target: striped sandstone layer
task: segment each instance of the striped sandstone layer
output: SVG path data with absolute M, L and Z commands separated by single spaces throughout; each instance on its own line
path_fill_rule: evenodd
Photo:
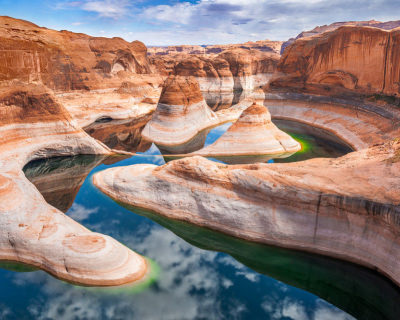
M 302 146 L 287 134 L 280 130 L 272 123 L 270 114 L 267 108 L 261 105 L 255 103 L 244 111 L 236 122 L 214 143 L 202 149 L 195 152 L 190 155 L 198 155 L 208 157 L 213 157 L 229 163 L 249 163 L 243 158 L 249 156 L 248 161 L 255 162 L 260 162 L 261 159 L 268 160 L 274 157 L 286 157 L 300 150 Z
M 141 279 L 146 273 L 147 267 L 144 259 L 110 237 L 90 231 L 47 203 L 37 189 L 27 179 L 22 170 L 25 164 L 34 159 L 56 156 L 64 156 L 76 154 L 111 154 L 110 150 L 89 136 L 73 121 L 68 113 L 54 98 L 50 91 L 41 86 L 14 83 L 12 86 L 0 89 L 0 222 L 1 230 L 0 236 L 0 260 L 16 261 L 36 266 L 61 279 L 79 284 L 101 286 L 120 285 Z
M 152 165 L 137 165 L 109 169 L 96 174 L 93 179 L 96 186 L 112 198 L 131 206 L 152 210 L 163 216 L 192 223 L 248 240 L 321 254 L 350 261 L 378 270 L 400 285 L 400 229 L 398 216 L 400 212 L 400 141 L 392 140 L 385 143 L 355 152 L 336 159 L 315 159 L 289 164 L 259 164 L 228 166 L 199 157 L 186 158 L 170 162 L 160 167 Z
M 158 74 L 153 74 L 147 56 L 147 47 L 139 41 L 128 42 L 120 38 L 91 37 L 85 34 L 47 29 L 26 21 L 3 16 L 0 19 L 0 81 L 18 81 L 29 83 L 41 84 L 53 90 L 59 101 L 70 113 L 80 126 L 87 125 L 99 118 L 106 116 L 121 119 L 136 117 L 154 111 L 161 89 L 162 78 Z
M 165 82 L 162 93 L 155 112 L 150 120 L 142 131 L 142 136 L 146 139 L 151 141 L 162 148 L 165 147 L 171 147 L 184 144 L 188 142 L 200 132 L 219 123 L 218 117 L 211 111 L 202 97 L 198 83 L 193 77 L 188 77 L 170 76 Z

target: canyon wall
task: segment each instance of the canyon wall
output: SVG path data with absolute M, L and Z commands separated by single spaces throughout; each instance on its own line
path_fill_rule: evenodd
M 167 55 L 173 55 L 182 53 L 186 54 L 203 55 L 217 54 L 221 53 L 226 50 L 239 48 L 246 49 L 250 49 L 257 50 L 263 52 L 273 52 L 279 54 L 282 46 L 282 41 L 261 40 L 253 42 L 251 41 L 245 43 L 237 44 L 213 45 L 189 45 L 167 46 L 148 46 L 148 55 L 151 56 L 156 55 L 160 56 Z
M 359 27 L 366 26 L 373 27 L 385 30 L 390 30 L 395 28 L 400 27 L 400 20 L 383 22 L 374 20 L 367 21 L 354 21 L 336 22 L 329 25 L 318 26 L 311 30 L 301 32 L 297 37 L 289 39 L 282 44 L 280 53 L 282 54 L 288 46 L 298 39 L 312 36 L 324 33 L 329 31 L 333 31 L 343 26 L 361 26 Z
M 399 51 L 400 29 L 388 31 L 382 29 L 369 27 L 344 26 L 335 30 L 310 37 L 298 39 L 286 49 L 278 65 L 279 76 L 271 83 L 271 88 L 288 88 L 325 94 L 333 94 L 343 92 L 349 92 L 366 95 L 379 94 L 394 96 L 398 96 L 400 92 L 400 76 Z

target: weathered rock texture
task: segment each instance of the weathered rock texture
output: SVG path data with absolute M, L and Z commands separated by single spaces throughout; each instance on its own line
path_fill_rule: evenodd
M 144 259 L 108 236 L 91 232 L 47 203 L 39 192 L 27 179 L 21 169 L 29 161 L 39 158 L 77 154 L 110 154 L 110 150 L 93 139 L 77 126 L 68 113 L 54 98 L 51 92 L 41 86 L 13 84 L 9 87 L 0 89 L 0 224 L 2 231 L 0 235 L 0 259 L 16 261 L 30 264 L 40 268 L 59 278 L 80 284 L 105 286 L 122 284 L 138 280 L 145 275 L 147 268 Z
M 279 54 L 282 46 L 282 41 L 261 40 L 254 42 L 248 42 L 241 44 L 214 45 L 201 46 L 199 45 L 187 45 L 160 47 L 148 47 L 148 55 L 152 56 L 155 55 L 160 56 L 169 55 L 171 56 L 183 53 L 183 54 L 200 55 L 207 55 L 218 54 L 226 50 L 239 48 L 246 49 L 250 49 L 257 50 L 263 52 L 273 52 Z
M 388 30 L 394 29 L 400 27 L 400 20 L 394 21 L 382 22 L 374 20 L 368 21 L 356 21 L 336 22 L 329 25 L 318 26 L 311 30 L 301 32 L 296 38 L 292 38 L 282 44 L 280 53 L 283 54 L 284 50 L 291 44 L 296 40 L 301 38 L 308 37 L 320 34 L 326 32 L 335 30 L 340 27 L 345 26 L 366 26 L 378 28 Z
M 202 149 L 195 152 L 194 154 L 209 157 L 213 157 L 229 163 L 242 163 L 267 161 L 272 158 L 288 156 L 301 149 L 301 145 L 287 134 L 276 127 L 271 120 L 271 116 L 266 107 L 254 103 L 243 112 L 238 120 L 214 143 Z
M 400 28 L 389 31 L 377 28 L 368 27 L 344 26 L 335 30 L 311 37 L 298 39 L 292 45 L 287 48 L 278 65 L 278 71 L 283 74 L 271 83 L 272 87 L 288 88 L 331 95 L 345 92 L 365 95 L 378 94 L 396 96 L 400 95 L 400 70 L 399 55 Z
M 200 157 L 185 158 L 171 162 L 161 167 L 150 165 L 139 165 L 122 168 L 113 168 L 94 175 L 94 184 L 109 196 L 130 205 L 149 209 L 170 218 L 185 221 L 245 239 L 290 248 L 304 250 L 347 260 L 376 269 L 400 285 L 400 242 L 399 238 L 400 188 L 400 141 L 393 140 L 387 143 L 352 153 L 337 159 L 314 159 L 292 164 L 261 164 L 230 166 L 219 164 Z
M 199 86 L 196 80 L 191 77 L 180 77 L 170 76 L 166 81 L 156 110 L 150 122 L 149 121 L 141 133 L 144 138 L 153 142 L 162 148 L 180 145 L 187 143 L 201 131 L 216 125 L 219 123 L 219 119 L 208 107 L 201 94 Z
M 201 91 L 206 92 L 232 93 L 234 91 L 247 91 L 267 84 L 275 71 L 280 57 L 277 53 L 263 52 L 253 50 L 237 48 L 227 50 L 217 55 L 209 56 L 191 55 L 163 56 L 152 57 L 151 60 L 159 74 L 171 74 L 183 76 L 195 76 L 199 82 Z
M 130 117 L 147 112 L 146 104 L 155 105 L 160 93 L 158 87 L 162 79 L 156 75 L 148 75 L 151 73 L 145 45 L 140 42 L 136 41 L 130 43 L 120 38 L 111 38 L 93 37 L 83 34 L 74 33 L 67 31 L 57 31 L 39 27 L 29 22 L 8 17 L 0 17 L 0 81 L 18 80 L 27 83 L 40 83 L 54 90 L 58 96 L 60 101 L 83 126 L 104 115 L 120 117 Z M 143 102 L 145 111 L 140 110 Z
M 143 139 L 141 133 L 145 126 L 151 118 L 151 115 L 146 115 L 139 118 L 125 120 L 99 121 L 91 124 L 83 129 L 94 138 L 102 142 L 110 148 L 130 152 L 143 152 L 151 147 L 151 142 Z

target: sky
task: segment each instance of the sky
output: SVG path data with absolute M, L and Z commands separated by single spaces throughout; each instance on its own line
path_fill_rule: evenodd
M 139 40 L 149 45 L 213 44 L 239 43 L 258 40 L 286 40 L 305 30 L 309 30 L 317 26 L 339 21 L 368 20 L 373 19 L 383 21 L 400 20 L 400 0 L 189 0 L 42 0 L 0 0 L 0 14 L 27 20 L 52 29 L 86 33 L 93 36 L 121 37 L 128 41 Z

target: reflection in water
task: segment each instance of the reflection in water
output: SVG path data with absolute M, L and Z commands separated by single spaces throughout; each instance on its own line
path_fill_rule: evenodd
M 236 90 L 233 92 L 223 92 L 219 94 L 218 94 L 214 92 L 202 92 L 202 94 L 208 106 L 214 111 L 216 111 L 226 109 L 238 103 L 245 98 L 246 95 L 244 94 L 242 90 Z
M 291 136 L 302 144 L 302 150 L 288 158 L 280 159 L 275 159 L 274 162 L 296 162 L 318 157 L 321 158 L 334 158 L 342 156 L 353 151 L 351 147 L 335 136 L 324 130 L 294 121 L 273 119 L 273 121 L 279 129 L 291 135 Z
M 46 160 L 27 165 L 24 171 L 33 182 L 48 181 L 65 189 L 54 189 L 56 196 L 51 196 L 51 187 L 45 187 L 45 183 L 39 183 L 48 194 L 46 199 L 66 198 L 69 208 L 67 214 L 93 231 L 109 235 L 136 251 L 154 260 L 160 268 L 159 279 L 150 286 L 140 291 L 90 290 L 62 282 L 41 271 L 34 271 L 10 264 L 2 265 L 0 276 L 2 287 L 0 291 L 0 319 L 21 319 L 26 318 L 49 319 L 271 319 L 303 320 L 354 319 L 349 314 L 362 319 L 397 319 L 399 308 L 396 303 L 400 297 L 398 289 L 386 280 L 363 268 L 343 262 L 314 255 L 269 247 L 250 243 L 178 222 L 171 221 L 148 212 L 134 210 L 135 214 L 120 206 L 98 191 L 91 183 L 91 174 L 112 166 L 123 166 L 140 163 L 164 164 L 164 159 L 153 144 L 146 152 L 120 161 L 112 160 L 88 161 L 86 156 Z M 206 144 L 210 144 L 227 129 L 228 125 L 213 129 L 207 137 Z M 308 137 L 310 150 L 317 150 L 312 138 Z M 83 176 L 90 171 L 89 175 L 82 185 Z M 69 169 L 71 173 L 70 180 L 66 180 Z
M 42 160 L 36 160 L 29 163 L 23 168 L 26 177 L 33 183 L 43 196 L 48 203 L 65 213 L 73 204 L 75 198 L 80 188 L 90 171 L 104 160 L 104 156 L 84 155 L 85 156 L 65 157 L 60 157 Z
M 151 115 L 147 115 L 134 120 L 122 120 L 98 121 L 84 128 L 86 132 L 96 139 L 102 142 L 111 148 L 131 152 L 142 152 L 147 150 L 151 146 L 151 142 L 142 139 L 141 134 L 142 131 L 147 122 L 151 119 Z
M 125 206 L 134 212 L 147 217 L 172 231 L 181 238 L 199 248 L 227 253 L 241 263 L 258 272 L 267 275 L 285 283 L 308 291 L 315 294 L 350 314 L 358 319 L 396 319 L 400 311 L 400 289 L 382 276 L 368 269 L 349 263 L 317 255 L 259 244 L 249 242 L 183 222 L 171 220 L 154 213 L 133 207 Z

